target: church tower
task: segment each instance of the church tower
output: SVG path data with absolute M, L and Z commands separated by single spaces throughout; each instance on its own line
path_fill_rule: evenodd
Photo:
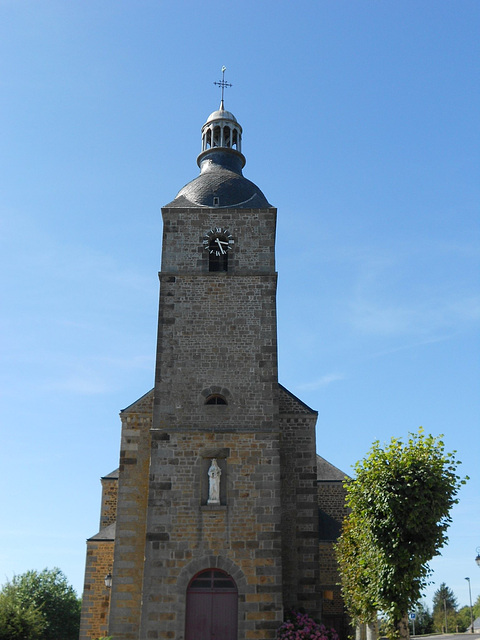
M 258 187 L 243 176 L 242 128 L 233 114 L 224 109 L 223 95 L 219 109 L 211 114 L 202 128 L 199 176 L 187 184 L 163 210 L 163 233 L 155 388 L 121 413 L 122 435 L 118 477 L 115 525 L 107 518 L 107 528 L 89 540 L 81 639 L 96 637 L 88 615 L 99 593 L 105 593 L 102 626 L 95 628 L 117 640 L 173 639 L 178 640 L 241 640 L 274 637 L 287 608 L 302 608 L 315 617 L 321 617 L 322 599 L 319 566 L 318 493 L 315 442 L 316 413 L 278 383 L 277 354 L 275 242 L 276 212 Z M 100 545 L 110 542 L 108 557 L 95 574 Z M 112 588 L 106 593 L 100 579 L 102 571 L 112 572 Z

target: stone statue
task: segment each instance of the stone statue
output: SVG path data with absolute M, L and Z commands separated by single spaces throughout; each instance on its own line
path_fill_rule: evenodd
M 220 482 L 221 470 L 219 467 L 215 458 L 213 458 L 211 465 L 208 471 L 209 481 L 209 494 L 207 504 L 220 504 Z

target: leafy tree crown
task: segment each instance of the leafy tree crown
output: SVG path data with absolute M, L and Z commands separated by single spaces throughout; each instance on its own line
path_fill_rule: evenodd
M 429 574 L 428 561 L 437 554 L 447 540 L 446 532 L 451 520 L 450 509 L 458 500 L 457 495 L 461 485 L 467 481 L 456 474 L 459 463 L 455 456 L 456 452 L 446 453 L 442 439 L 426 435 L 421 428 L 417 434 L 411 434 L 407 442 L 394 438 L 386 447 L 375 441 L 366 457 L 355 465 L 355 478 L 346 481 L 346 499 L 350 512 L 344 523 L 342 535 L 336 548 L 342 582 L 342 590 L 349 614 L 358 622 L 372 622 L 378 609 L 383 611 L 393 628 L 397 628 L 409 609 L 419 600 Z
M 80 601 L 73 588 L 69 585 L 65 576 L 58 568 L 50 570 L 37 571 L 33 570 L 16 576 L 3 587 L 0 593 L 0 640 L 14 640 L 27 637 L 31 640 L 77 640 L 79 631 L 80 613 Z M 27 622 L 30 627 L 24 628 Z

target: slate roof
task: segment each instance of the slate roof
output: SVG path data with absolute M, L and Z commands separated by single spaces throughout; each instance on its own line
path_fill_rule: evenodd
M 115 539 L 116 525 L 117 524 L 113 523 L 100 530 L 100 532 L 93 536 L 87 539 L 89 541 L 114 541 Z
M 279 397 L 279 410 L 281 414 L 286 413 L 297 413 L 318 415 L 316 411 L 312 409 L 282 385 L 279 382 L 279 388 L 280 392 Z
M 140 411 L 153 411 L 153 399 L 154 389 L 152 389 L 146 393 L 127 407 L 122 409 L 120 413 Z
M 318 481 L 329 482 L 334 482 L 343 481 L 348 475 L 336 467 L 319 455 L 317 453 L 317 475 Z
M 218 208 L 267 208 L 271 206 L 261 191 L 255 184 L 244 177 L 226 169 L 219 168 L 214 171 L 201 175 L 189 183 L 179 192 L 174 200 L 165 207 L 170 208 L 213 207 Z M 214 204 L 214 198 L 218 198 L 218 204 Z
M 117 469 L 106 475 L 101 478 L 102 479 L 118 479 L 119 477 L 119 468 L 117 468 Z
M 201 162 L 201 174 L 182 188 L 172 202 L 165 207 L 170 208 L 211 207 L 222 208 L 267 208 L 271 206 L 259 187 L 243 176 L 240 164 L 235 156 L 236 152 L 228 149 L 219 149 L 208 154 Z

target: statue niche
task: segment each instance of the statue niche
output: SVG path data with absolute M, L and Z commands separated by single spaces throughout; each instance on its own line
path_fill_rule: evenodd
M 220 505 L 220 486 L 221 470 L 217 463 L 217 461 L 214 457 L 208 470 L 209 482 L 209 487 L 207 505 Z

